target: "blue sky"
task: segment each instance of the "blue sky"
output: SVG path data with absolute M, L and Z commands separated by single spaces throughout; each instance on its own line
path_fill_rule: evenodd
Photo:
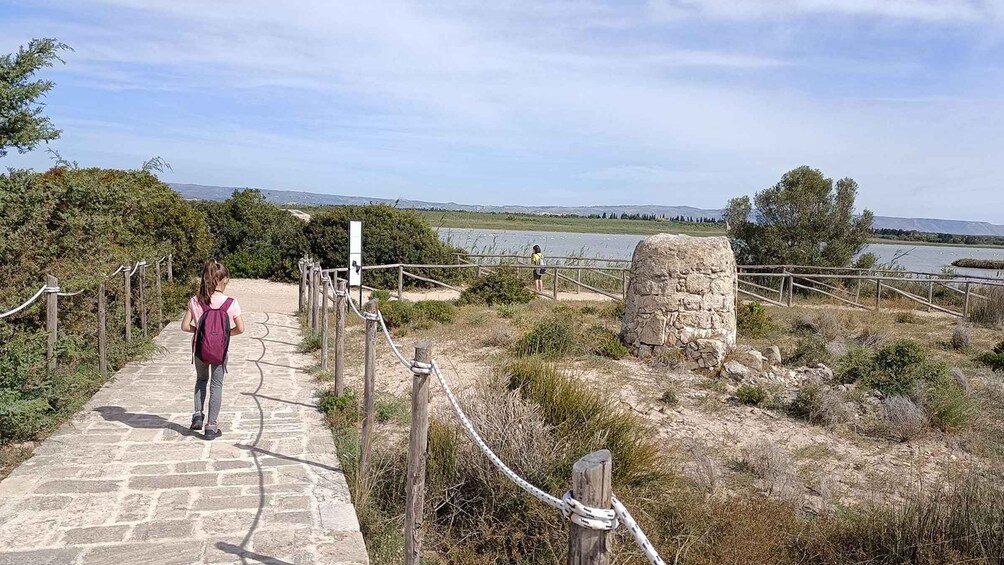
M 654 204 L 722 207 L 728 198 L 768 187 L 790 168 L 808 163 L 835 178 L 851 176 L 860 184 L 859 204 L 884 215 L 970 219 L 1004 223 L 1004 33 L 1004 0 L 721 0 L 581 1 L 523 0 L 420 2 L 78 0 L 73 2 L 0 1 L 0 52 L 10 52 L 33 37 L 55 37 L 73 47 L 65 63 L 44 73 L 58 83 L 47 99 L 47 113 L 64 135 L 50 146 L 81 165 L 132 168 L 159 154 L 174 167 L 161 176 L 166 181 L 487 204 Z M 0 165 L 45 168 L 52 163 L 44 151 L 6 157 Z

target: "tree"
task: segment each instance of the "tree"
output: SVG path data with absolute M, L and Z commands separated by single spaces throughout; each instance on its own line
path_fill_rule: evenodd
M 20 153 L 29 152 L 40 142 L 47 142 L 58 138 L 61 132 L 53 127 L 49 119 L 41 114 L 45 105 L 39 101 L 53 86 L 53 82 L 46 80 L 31 80 L 34 74 L 42 68 L 51 67 L 55 61 L 63 62 L 58 53 L 70 48 L 54 39 L 34 39 L 25 47 L 19 48 L 17 54 L 0 56 L 0 158 L 6 156 L 8 147 L 15 149 Z
M 855 255 L 862 250 L 868 240 L 873 219 L 872 211 L 864 210 L 858 217 L 853 214 L 858 185 L 852 178 L 844 178 L 835 183 L 816 169 L 803 165 L 784 174 L 779 183 L 756 194 L 753 203 L 747 195 L 730 200 L 724 216 L 738 261 L 745 264 L 782 264 L 828 266 L 847 266 Z

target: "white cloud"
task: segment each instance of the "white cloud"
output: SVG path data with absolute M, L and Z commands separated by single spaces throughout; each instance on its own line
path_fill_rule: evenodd
M 1004 15 L 1004 4 L 998 0 L 649 0 L 650 13 L 655 17 L 665 19 L 677 19 L 705 17 L 725 19 L 784 18 L 817 15 L 864 16 L 935 22 L 979 22 L 987 20 L 1001 20 Z

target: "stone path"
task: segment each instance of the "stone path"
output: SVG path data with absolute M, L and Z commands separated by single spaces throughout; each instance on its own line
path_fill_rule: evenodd
M 233 339 L 220 421 L 224 436 L 210 442 L 189 429 L 194 378 L 189 339 L 174 322 L 156 340 L 164 350 L 149 362 L 128 364 L 64 427 L 36 449 L 35 455 L 0 484 L 0 565 L 111 565 L 223 563 L 308 564 L 364 564 L 368 562 L 359 527 L 328 429 L 316 407 L 313 378 L 304 371 L 314 360 L 296 351 L 302 335 L 294 315 L 250 310 L 268 300 L 242 301 L 247 334 Z

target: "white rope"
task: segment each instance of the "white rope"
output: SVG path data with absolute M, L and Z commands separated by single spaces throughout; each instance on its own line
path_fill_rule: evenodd
M 57 296 L 62 297 L 70 297 L 78 295 L 84 292 L 87 289 L 82 289 L 75 292 L 59 292 L 58 291 Z
M 31 304 L 44 293 L 49 292 L 53 292 L 53 288 L 58 293 L 58 287 L 50 287 L 43 285 L 34 295 L 21 305 L 0 315 L 0 319 L 8 317 L 22 310 Z
M 394 342 L 386 324 L 382 314 L 378 311 L 379 322 L 383 332 L 390 346 L 393 353 L 404 366 L 414 371 L 417 367 L 418 363 L 410 361 L 404 357 L 397 346 Z
M 148 262 L 144 261 L 138 261 L 132 269 L 132 270 L 129 274 L 130 279 L 133 276 L 140 266 L 146 266 Z
M 665 563 L 635 520 L 627 509 L 616 496 L 612 496 L 612 502 L 613 510 L 621 522 L 628 530 L 641 550 L 643 551 L 650 562 L 654 565 L 665 565 Z
M 351 294 L 348 294 L 348 300 L 351 308 L 360 319 L 366 319 L 365 315 L 359 310 L 355 304 L 355 301 L 352 299 Z

